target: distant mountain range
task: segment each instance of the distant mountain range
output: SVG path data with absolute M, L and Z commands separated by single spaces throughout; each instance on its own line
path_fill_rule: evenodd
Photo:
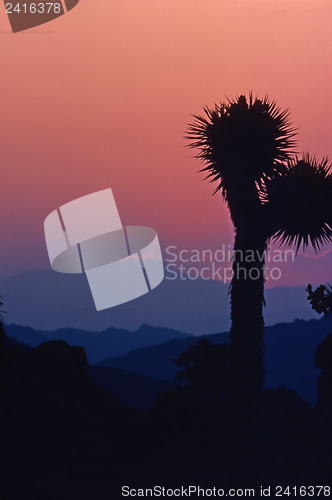
M 157 395 L 172 387 L 177 368 L 173 360 L 182 352 L 201 338 L 206 338 L 213 343 L 223 343 L 228 341 L 228 332 L 197 337 L 172 330 L 144 325 L 134 333 L 124 330 L 110 329 L 101 333 L 64 329 L 51 332 L 37 331 L 28 327 L 6 325 L 5 329 L 11 343 L 13 338 L 31 346 L 36 346 L 47 340 L 62 339 L 73 345 L 84 346 L 90 364 L 98 363 L 98 366 L 90 366 L 90 377 L 95 383 L 110 390 L 124 402 L 144 409 L 152 404 Z M 266 327 L 265 332 L 265 345 L 266 387 L 275 388 L 284 386 L 295 391 L 304 399 L 313 405 L 317 398 L 317 382 L 320 371 L 314 366 L 314 354 L 317 347 L 332 329 L 331 320 L 322 319 L 306 321 L 300 320 L 289 323 Z
M 146 324 L 173 329 L 197 335 L 214 333 L 228 330 L 230 325 L 229 286 L 221 282 L 200 279 L 194 280 L 165 280 L 153 291 L 133 301 L 107 310 L 96 312 L 85 275 L 68 275 L 45 270 L 28 272 L 20 275 L 0 278 L 0 291 L 4 301 L 6 310 L 5 319 L 7 324 L 18 324 L 32 327 L 41 330 L 52 330 L 60 328 L 76 328 L 89 331 L 102 331 L 110 327 L 129 330 L 137 330 L 142 324 Z M 305 286 L 301 287 L 280 287 L 267 290 L 265 294 L 266 306 L 264 313 L 266 325 L 271 325 L 282 322 L 291 322 L 295 319 L 309 319 L 318 317 L 311 309 L 306 297 Z
M 154 379 L 145 375 L 129 372 L 116 368 L 93 365 L 89 365 L 88 368 L 89 381 L 109 391 L 126 405 L 137 408 L 141 410 L 148 410 L 152 407 L 157 397 L 163 393 L 176 387 L 174 382 L 164 381 Z M 15 338 L 5 335 L 5 347 L 13 352 L 17 352 L 29 353 L 33 348 L 27 344 L 17 341 Z M 37 334 L 33 339 L 33 343 L 39 344 L 37 340 Z M 29 332 L 31 335 L 31 328 Z M 62 369 L 60 364 L 60 370 Z
M 265 388 L 276 388 L 284 386 L 297 392 L 300 396 L 311 404 L 315 404 L 317 397 L 317 382 L 320 371 L 314 366 L 314 353 L 319 344 L 328 334 L 332 329 L 331 321 L 324 319 L 307 321 L 297 320 L 290 324 L 280 324 L 265 328 L 265 359 L 266 375 Z M 195 342 L 201 338 L 206 338 L 213 343 L 224 343 L 227 339 L 227 333 L 184 339 L 175 339 L 163 344 L 139 349 L 131 352 L 124 356 L 117 358 L 111 358 L 100 363 L 101 366 L 117 368 L 127 371 L 146 375 L 159 380 L 168 381 L 174 380 L 177 368 L 173 360 L 182 352 Z
M 175 338 L 182 339 L 188 339 L 195 338 L 191 335 L 170 329 L 154 327 L 143 325 L 137 330 L 132 332 L 122 329 L 110 328 L 101 332 L 97 332 L 66 328 L 52 331 L 46 331 L 36 330 L 30 327 L 15 325 L 5 325 L 7 336 L 32 347 L 35 347 L 44 342 L 51 340 L 65 340 L 70 346 L 80 346 L 84 348 L 86 352 L 89 364 L 97 363 L 110 357 L 116 357 L 124 355 L 131 351 L 139 348 L 161 344 L 169 341 Z

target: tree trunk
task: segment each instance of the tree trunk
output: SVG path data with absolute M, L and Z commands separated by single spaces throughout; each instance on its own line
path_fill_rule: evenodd
M 231 390 L 235 398 L 250 398 L 259 392 L 263 385 L 264 377 L 264 366 L 263 357 L 264 345 L 263 341 L 264 321 L 263 317 L 266 238 L 262 234 L 261 228 L 257 220 L 254 228 L 247 224 L 236 229 L 233 263 L 233 276 L 231 286 L 231 317 L 232 321 L 231 332 Z
M 233 259 L 233 274 L 231 286 L 231 317 L 232 321 L 231 334 L 230 396 L 232 393 L 235 398 L 249 398 L 262 388 L 264 376 L 263 355 L 263 339 L 264 321 L 263 317 L 265 266 L 265 252 L 267 239 L 261 201 L 258 194 L 257 186 L 240 177 L 228 192 L 227 200 L 235 230 L 234 254 Z
M 256 185 L 239 177 L 238 184 L 231 186 L 235 189 L 228 190 L 227 200 L 235 230 L 234 254 L 233 259 L 233 275 L 230 292 L 231 298 L 231 316 L 232 322 L 230 336 L 231 340 L 230 357 L 230 370 L 228 388 L 226 396 L 226 406 L 230 439 L 235 452 L 232 466 L 242 471 L 250 471 L 252 447 L 252 434 L 256 417 L 258 397 L 263 385 L 264 373 L 263 354 L 264 350 L 263 339 L 264 322 L 263 315 L 265 270 L 265 252 L 267 240 L 261 202 L 259 198 Z

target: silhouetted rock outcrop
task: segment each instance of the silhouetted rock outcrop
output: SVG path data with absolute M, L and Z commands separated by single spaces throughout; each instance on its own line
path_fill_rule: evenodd
M 44 343 L 29 352 L 26 357 L 26 369 L 32 379 L 38 378 L 42 374 L 42 379 L 40 382 L 50 387 L 67 388 L 85 386 L 88 384 L 88 369 L 85 351 L 82 347 L 73 347 L 68 345 L 65 341 L 56 340 Z

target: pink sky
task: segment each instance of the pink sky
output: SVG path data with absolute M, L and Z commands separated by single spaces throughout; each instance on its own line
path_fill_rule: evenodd
M 34 30 L 12 34 L 2 3 L 0 15 L 1 106 L 0 139 L 1 171 L 1 217 L 0 274 L 16 273 L 32 269 L 49 267 L 43 233 L 43 222 L 46 216 L 59 205 L 90 192 L 111 187 L 124 223 L 150 225 L 157 230 L 162 246 L 175 245 L 184 248 L 214 248 L 232 242 L 232 230 L 226 207 L 218 197 L 210 198 L 214 187 L 202 181 L 202 175 L 196 173 L 200 165 L 185 146 L 184 133 L 192 113 L 200 113 L 203 106 L 252 90 L 254 94 L 263 95 L 267 92 L 282 107 L 290 108 L 292 122 L 299 128 L 297 149 L 332 158 L 332 92 L 331 6 L 329 1 L 311 0 L 97 0 L 80 0 L 79 5 L 66 15 Z M 309 267 L 299 262 L 290 273 L 287 284 L 298 284 L 306 278 L 321 280 L 329 269 L 323 256 L 323 266 L 311 258 Z

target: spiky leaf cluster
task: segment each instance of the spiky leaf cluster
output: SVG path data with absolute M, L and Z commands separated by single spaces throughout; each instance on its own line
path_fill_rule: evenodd
M 217 182 L 216 192 L 220 191 L 227 200 L 227 191 L 232 188 L 238 183 L 257 183 L 261 185 L 262 180 L 272 177 L 282 166 L 294 144 L 293 138 L 294 130 L 290 125 L 288 118 L 289 114 L 287 110 L 282 111 L 277 105 L 266 96 L 261 100 L 256 97 L 255 101 L 250 93 L 248 100 L 243 94 L 232 101 L 217 105 L 212 109 L 205 107 L 203 116 L 194 115 L 194 121 L 189 127 L 187 138 L 191 141 L 190 147 L 199 149 L 197 156 L 205 165 L 200 171 L 207 172 L 207 179 Z
M 295 245 L 298 251 L 301 245 L 305 248 L 310 242 L 316 251 L 325 243 L 332 241 L 332 184 L 331 165 L 328 164 L 328 160 L 324 159 L 320 162 L 306 154 L 300 160 L 296 157 L 288 161 L 286 169 L 282 174 L 270 179 L 265 182 L 264 193 L 266 203 L 266 212 L 271 224 L 274 239 L 286 245 Z

